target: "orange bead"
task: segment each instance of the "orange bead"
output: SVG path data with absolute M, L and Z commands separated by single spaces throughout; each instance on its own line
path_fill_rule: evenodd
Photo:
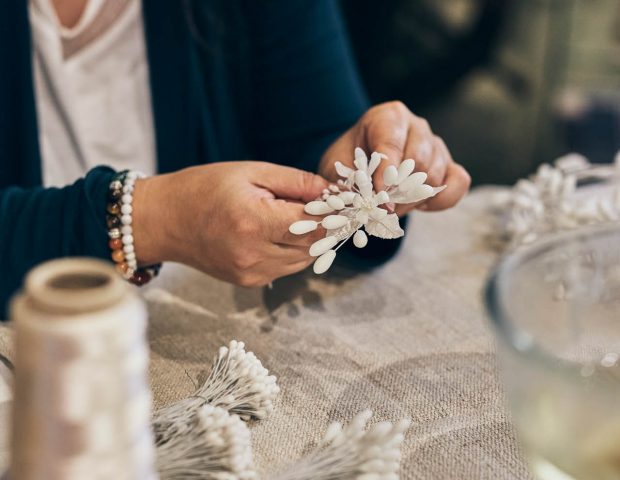
M 117 238 L 115 239 L 111 239 L 109 242 L 109 248 L 112 250 L 121 250 L 123 246 L 122 240 L 121 238 Z
M 119 263 L 123 262 L 125 258 L 124 256 L 124 252 L 123 251 L 119 249 L 120 250 L 114 250 L 111 255 L 114 262 Z
M 129 267 L 127 263 L 125 262 L 121 262 L 123 263 L 117 263 L 116 268 L 118 272 L 122 275 L 126 273 L 128 271 Z

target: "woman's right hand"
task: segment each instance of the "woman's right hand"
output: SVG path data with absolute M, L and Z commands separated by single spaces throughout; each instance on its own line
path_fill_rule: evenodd
M 303 236 L 289 234 L 288 228 L 294 221 L 313 218 L 303 212 L 303 203 L 314 200 L 328 184 L 321 176 L 292 168 L 263 162 L 244 161 L 217 163 L 185 169 L 174 173 L 155 176 L 137 182 L 134 193 L 133 230 L 135 248 L 140 264 L 146 265 L 166 261 L 180 262 L 192 266 L 220 279 L 244 286 L 259 286 L 268 284 L 275 279 L 304 269 L 315 260 L 308 255 L 308 246 L 323 236 L 319 230 Z

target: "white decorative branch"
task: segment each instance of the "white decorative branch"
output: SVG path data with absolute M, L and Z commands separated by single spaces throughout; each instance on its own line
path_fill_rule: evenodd
M 398 216 L 381 207 L 387 203 L 404 204 L 418 203 L 436 195 L 447 187 L 435 187 L 425 184 L 428 175 L 423 172 L 414 172 L 415 162 L 411 159 L 404 160 L 397 168 L 391 164 L 384 170 L 383 179 L 386 189 L 375 193 L 372 177 L 381 161 L 387 158 L 384 154 L 373 152 L 369 160 L 363 149 L 355 148 L 354 169 L 346 166 L 339 162 L 335 164 L 337 174 L 343 178 L 323 191 L 321 199 L 310 202 L 305 206 L 305 212 L 310 215 L 325 216 L 322 221 L 301 220 L 292 224 L 289 228 L 290 233 L 302 235 L 317 229 L 320 225 L 327 231 L 326 236 L 312 245 L 309 251 L 310 255 L 317 258 L 313 268 L 315 273 L 322 274 L 330 268 L 336 256 L 337 250 L 352 237 L 355 247 L 364 248 L 368 242 L 367 234 L 385 239 L 395 239 L 403 236 L 404 232 L 400 226 Z

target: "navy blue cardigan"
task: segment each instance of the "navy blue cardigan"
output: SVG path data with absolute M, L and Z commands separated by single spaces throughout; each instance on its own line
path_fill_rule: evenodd
M 339 134 L 352 125 L 366 108 L 367 103 L 353 65 L 337 7 L 332 0 L 225 0 L 220 2 L 203 0 L 143 0 L 143 6 L 159 172 L 167 172 L 202 163 L 237 159 L 257 159 L 314 170 L 322 152 Z M 96 168 L 72 185 L 59 189 L 41 187 L 41 167 L 31 63 L 31 42 L 26 0 L 6 0 L 0 14 L 0 269 L 0 319 L 9 297 L 19 286 L 25 273 L 36 264 L 54 257 L 82 255 L 109 258 L 104 212 L 106 190 L 113 172 L 105 166 Z

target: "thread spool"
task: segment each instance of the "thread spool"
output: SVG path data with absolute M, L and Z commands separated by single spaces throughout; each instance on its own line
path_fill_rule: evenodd
M 153 438 L 150 426 L 151 410 L 151 396 L 147 381 L 148 349 L 145 338 L 147 314 L 144 304 L 106 263 L 88 259 L 64 259 L 45 263 L 27 274 L 24 291 L 11 303 L 11 315 L 16 331 L 15 388 L 13 407 L 11 442 L 12 449 L 9 478 L 22 480 L 55 479 L 156 479 Z

